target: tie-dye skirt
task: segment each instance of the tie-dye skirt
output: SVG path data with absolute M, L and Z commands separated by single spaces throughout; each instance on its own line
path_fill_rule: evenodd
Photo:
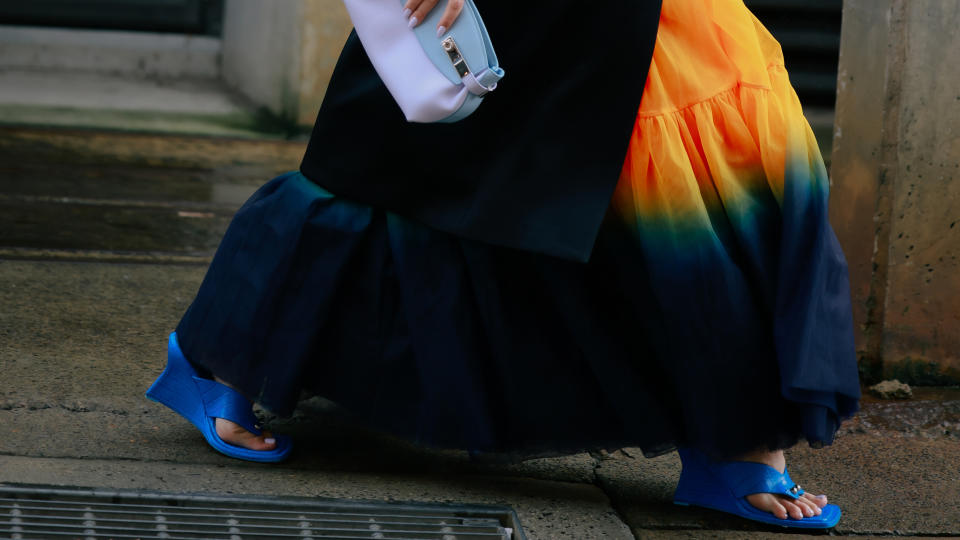
M 282 415 L 291 413 L 303 391 L 329 398 L 360 422 L 422 444 L 490 452 L 569 452 L 598 448 L 639 447 L 652 456 L 686 444 L 722 457 L 761 447 L 784 448 L 804 439 L 816 446 L 831 443 L 840 421 L 856 412 L 859 393 L 846 262 L 827 218 L 828 179 L 818 148 L 784 68 L 779 45 L 739 1 L 666 0 L 647 86 L 618 187 L 589 263 L 583 264 L 479 243 L 439 232 L 397 215 L 336 197 L 298 173 L 286 174 L 262 187 L 235 216 L 196 298 L 177 329 L 186 356 Z

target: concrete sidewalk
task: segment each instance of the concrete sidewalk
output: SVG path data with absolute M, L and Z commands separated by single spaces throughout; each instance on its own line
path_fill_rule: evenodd
M 637 450 L 533 460 L 511 466 L 472 463 L 463 452 L 427 450 L 351 426 L 319 400 L 306 401 L 294 419 L 271 419 L 273 429 L 294 435 L 299 448 L 291 461 L 275 467 L 233 461 L 211 451 L 188 423 L 170 411 L 143 398 L 144 390 L 163 368 L 165 339 L 198 288 L 211 253 L 233 211 L 262 180 L 296 167 L 303 144 L 91 132 L 0 128 L 0 482 L 190 492 L 337 497 L 350 499 L 509 504 L 516 509 L 529 538 L 770 538 L 789 534 L 706 511 L 672 506 L 670 499 L 680 466 L 675 454 L 647 460 Z M 954 500 L 960 480 L 960 392 L 921 392 L 913 402 L 866 402 L 864 414 L 844 427 L 835 446 L 821 451 L 799 448 L 788 453 L 792 476 L 814 492 L 826 492 L 846 513 L 833 535 L 960 536 L 960 512 Z

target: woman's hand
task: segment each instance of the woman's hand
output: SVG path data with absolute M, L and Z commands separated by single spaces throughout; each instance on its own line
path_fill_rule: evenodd
M 404 14 L 409 20 L 411 28 L 417 27 L 436 6 L 441 0 L 408 0 L 404 6 Z M 445 11 L 437 27 L 437 36 L 440 37 L 450 28 L 462 12 L 464 5 L 464 0 L 446 0 L 447 4 Z

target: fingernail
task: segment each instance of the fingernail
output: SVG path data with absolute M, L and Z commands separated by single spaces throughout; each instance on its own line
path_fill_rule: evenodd
M 443 36 L 446 33 L 447 29 L 445 26 L 439 26 L 437 30 L 437 37 L 439 38 Z
M 815 497 L 818 499 L 826 499 L 826 495 L 816 495 Z
M 412 10 L 408 8 L 405 8 L 403 11 L 403 17 L 405 18 L 409 18 L 412 13 Z
M 274 444 L 276 443 L 276 439 L 274 438 L 265 438 L 264 440 L 266 444 Z
M 408 26 L 411 28 L 415 27 L 419 22 L 418 18 L 414 16 L 415 17 L 410 18 Z

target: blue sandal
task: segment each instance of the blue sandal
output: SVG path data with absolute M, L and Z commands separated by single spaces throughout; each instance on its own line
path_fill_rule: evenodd
M 782 474 L 772 467 L 763 464 L 747 462 L 711 462 L 702 452 L 686 448 L 679 451 L 683 466 L 679 482 L 674 497 L 674 504 L 685 506 L 693 505 L 729 513 L 748 519 L 776 526 L 806 529 L 826 529 L 834 527 L 842 517 L 840 508 L 832 504 L 825 505 L 820 516 L 805 517 L 801 519 L 780 519 L 772 514 L 755 508 L 746 500 L 746 496 L 757 493 L 772 493 L 797 499 L 805 493 L 790 477 L 786 471 Z
M 235 390 L 209 379 L 202 378 L 185 357 L 180 349 L 175 332 L 169 338 L 167 367 L 146 393 L 147 399 L 164 404 L 194 424 L 214 449 L 230 457 L 250 461 L 268 463 L 278 462 L 287 458 L 292 448 L 291 438 L 277 435 L 275 449 L 267 451 L 248 450 L 225 442 L 218 435 L 215 428 L 215 418 L 223 418 L 236 423 L 256 435 L 261 434 L 250 402 Z

